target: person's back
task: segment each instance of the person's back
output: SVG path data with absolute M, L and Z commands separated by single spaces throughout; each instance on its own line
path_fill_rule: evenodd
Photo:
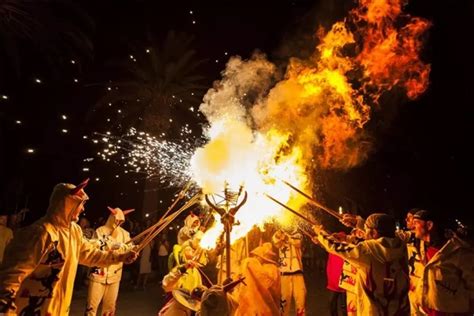
M 364 297 L 368 299 L 366 303 L 370 304 L 374 313 L 370 315 L 392 315 L 409 314 L 409 307 L 408 296 L 409 286 L 407 252 L 404 244 L 399 238 L 391 238 L 383 237 L 378 239 L 363 241 L 360 247 L 366 252 L 366 256 L 362 256 L 361 260 L 348 260 L 358 268 L 357 279 L 357 290 L 359 297 Z
M 326 250 L 341 257 L 346 260 L 357 269 L 356 279 L 357 315 L 410 315 L 410 309 L 408 298 L 409 285 L 407 252 L 405 243 L 394 235 L 395 226 L 393 220 L 387 214 L 374 214 L 369 216 L 365 224 L 366 235 L 367 239 L 355 245 L 341 243 L 331 238 L 329 234 L 315 226 L 315 231 L 318 235 L 318 241 Z

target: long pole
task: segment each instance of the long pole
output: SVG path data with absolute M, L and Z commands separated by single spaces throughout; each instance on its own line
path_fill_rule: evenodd
M 226 279 L 229 280 L 230 280 L 231 276 L 231 244 L 230 238 L 231 234 L 231 225 L 228 221 L 225 226 L 226 244 Z
M 329 208 L 318 202 L 312 197 L 288 182 L 284 180 L 279 180 L 281 181 L 288 186 L 305 197 L 310 203 L 311 204 L 325 211 L 331 215 L 339 219 L 342 219 L 342 215 L 340 214 L 336 211 Z
M 140 251 L 158 235 L 165 228 L 178 216 L 183 212 L 195 204 L 199 199 L 201 195 L 200 194 L 196 194 L 184 205 L 178 210 L 167 218 L 160 227 L 153 232 L 148 235 L 139 245 L 137 250 Z
M 131 239 L 126 243 L 130 243 L 135 241 L 138 240 L 143 237 L 147 234 L 152 232 L 162 224 L 166 219 L 171 210 L 175 208 L 176 204 L 184 197 L 190 186 L 190 182 L 188 182 L 184 188 L 180 192 L 177 197 L 173 202 L 168 208 L 164 215 L 162 216 L 158 222 L 153 225 L 149 227 L 139 234 Z
M 284 208 L 292 213 L 297 216 L 314 226 L 315 225 L 317 225 L 317 223 L 305 216 L 291 208 L 285 204 L 281 202 L 269 195 L 265 193 L 266 198 L 267 197 Z

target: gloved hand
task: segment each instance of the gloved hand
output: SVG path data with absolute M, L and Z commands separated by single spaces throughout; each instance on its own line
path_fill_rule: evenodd
M 119 260 L 125 263 L 126 264 L 130 264 L 134 262 L 138 257 L 138 252 L 137 252 L 134 250 L 130 250 L 122 254 L 120 254 Z
M 121 248 L 123 244 L 119 242 L 113 242 L 112 244 L 111 242 L 110 249 L 113 250 L 117 250 Z
M 357 222 L 357 218 L 356 215 L 345 213 L 347 214 L 343 214 L 343 216 L 341 220 L 340 221 L 342 224 L 348 227 L 356 227 Z
M 312 228 L 316 235 L 319 235 L 323 229 L 323 226 L 321 225 L 314 225 Z

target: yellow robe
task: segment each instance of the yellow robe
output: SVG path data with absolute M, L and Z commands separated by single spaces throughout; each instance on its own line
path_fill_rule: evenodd
M 234 316 L 267 316 L 280 315 L 281 285 L 280 272 L 276 263 L 262 263 L 259 258 L 249 257 L 243 261 L 241 268 L 242 274 L 245 279 L 244 281 L 246 285 L 240 287 L 237 301 L 239 305 Z

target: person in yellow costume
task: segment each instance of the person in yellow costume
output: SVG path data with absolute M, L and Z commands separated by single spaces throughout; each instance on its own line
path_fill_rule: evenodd
M 13 233 L 11 229 L 7 226 L 7 222 L 8 216 L 6 215 L 0 215 L 0 264 L 2 263 L 5 250 L 7 245 L 9 244 L 13 237 Z
M 237 296 L 237 301 L 239 305 L 234 316 L 267 316 L 280 315 L 281 285 L 280 273 L 277 262 L 278 258 L 277 254 L 273 251 L 273 247 L 271 243 L 265 243 L 251 251 L 250 257 L 243 260 L 241 268 L 242 276 L 246 285 L 240 286 Z
M 197 267 L 207 264 L 207 259 L 204 250 L 200 248 L 199 243 L 203 235 L 202 231 L 199 231 L 194 234 L 193 239 L 185 241 L 182 245 L 182 249 L 179 254 L 178 265 L 173 268 L 163 279 L 162 286 L 165 292 L 169 294 L 177 289 L 181 289 L 191 293 L 196 288 L 202 288 L 202 277 Z M 175 298 L 171 298 L 159 312 L 158 315 L 162 316 L 167 315 L 191 315 L 193 311 L 179 303 Z
M 89 278 L 89 285 L 86 312 L 85 316 L 95 316 L 101 301 L 103 302 L 102 311 L 102 315 L 115 315 L 116 303 L 119 290 L 123 267 L 122 262 L 105 267 L 96 267 L 92 268 Z M 127 210 L 123 211 L 119 208 L 109 208 L 110 214 L 105 225 L 99 227 L 96 231 L 95 236 L 100 242 L 100 246 L 101 250 L 119 249 L 128 250 L 134 246 L 125 244 L 130 240 L 130 233 L 120 226 L 125 222 L 125 215 L 135 210 Z
M 84 203 L 89 199 L 84 190 L 88 180 L 77 186 L 70 184 L 62 183 L 55 186 L 50 198 L 49 206 L 46 215 L 31 225 L 19 231 L 8 247 L 4 261 L 0 267 L 0 315 L 27 315 L 50 316 L 64 316 L 69 314 L 75 275 L 79 263 L 88 266 L 105 266 L 121 262 L 132 262 L 137 256 L 134 251 L 121 252 L 117 251 L 103 251 L 98 248 L 96 243 L 87 240 L 83 237 L 81 229 L 76 222 L 80 214 L 84 209 Z

